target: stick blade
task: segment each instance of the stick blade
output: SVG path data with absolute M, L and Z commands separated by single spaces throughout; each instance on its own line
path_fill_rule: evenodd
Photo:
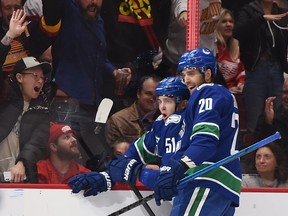
M 101 102 L 99 106 L 96 114 L 95 121 L 97 123 L 101 123 L 105 124 L 108 118 L 108 117 L 113 105 L 113 101 L 112 100 L 108 98 L 104 98 Z

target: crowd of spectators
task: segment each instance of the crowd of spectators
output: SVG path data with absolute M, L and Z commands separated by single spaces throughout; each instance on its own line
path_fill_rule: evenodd
M 155 89 L 162 78 L 177 74 L 177 62 L 186 49 L 187 1 L 180 0 L 162 1 L 143 1 L 143 5 L 132 4 L 131 1 L 113 0 L 98 1 L 70 0 L 0 0 L 1 23 L 0 34 L 0 62 L 1 66 L 0 83 L 0 172 L 11 171 L 11 182 L 50 183 L 66 183 L 70 176 L 84 172 L 106 170 L 105 165 L 110 158 L 125 152 L 131 142 L 151 129 L 152 124 L 159 114 L 157 107 Z M 201 20 L 203 26 L 213 25 L 214 31 L 201 32 L 202 44 L 209 38 L 214 37 L 211 49 L 217 58 L 218 64 L 218 72 L 224 77 L 225 85 L 233 94 L 237 95 L 245 111 L 245 132 L 251 133 L 254 141 L 262 139 L 277 131 L 283 136 L 277 143 L 284 153 L 283 158 L 288 158 L 287 136 L 288 108 L 287 103 L 288 79 L 284 80 L 283 72 L 288 72 L 287 56 L 288 30 L 277 28 L 272 22 L 286 16 L 287 1 L 267 1 L 261 0 L 239 1 L 238 6 L 232 5 L 230 1 L 222 1 L 222 8 L 219 8 L 220 1 L 202 1 L 202 13 L 209 11 L 211 17 L 205 21 Z M 266 150 L 275 158 L 276 168 L 280 170 L 278 155 L 271 146 L 258 150 L 252 160 L 257 173 L 245 165 L 243 171 L 255 174 L 243 176 L 243 186 L 287 186 L 283 179 L 276 179 L 270 184 L 259 183 L 264 175 L 258 169 L 258 163 L 265 161 L 259 152 Z M 113 98 L 114 105 L 106 125 L 99 134 L 95 134 L 95 116 L 99 103 L 105 97 Z M 120 76 L 120 70 L 125 70 L 129 74 L 125 95 L 119 96 L 114 95 L 115 79 Z M 45 173 L 58 172 L 56 178 L 39 173 L 37 178 L 37 168 Z M 49 128 L 55 132 L 59 135 L 53 140 L 49 139 Z M 67 154 L 66 150 L 75 148 L 75 154 Z M 73 173 L 67 170 L 73 160 Z M 240 145 L 246 146 L 245 141 L 239 137 Z M 288 162 L 281 167 L 288 170 Z M 210 10 L 204 7 L 213 5 Z M 64 132 L 60 127 L 69 129 Z M 50 127 L 51 122 L 57 123 Z

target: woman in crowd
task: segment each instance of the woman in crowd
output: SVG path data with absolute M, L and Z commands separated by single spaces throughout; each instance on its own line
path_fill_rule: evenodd
M 236 93 L 242 93 L 244 85 L 245 77 L 245 69 L 243 64 L 240 60 L 239 43 L 234 37 L 233 39 L 232 33 L 234 26 L 234 20 L 232 12 L 226 9 L 221 9 L 220 17 L 216 26 L 217 48 L 218 49 L 217 60 L 219 67 L 219 69 L 225 80 L 227 86 L 231 92 Z
M 253 166 L 251 170 L 253 174 L 243 174 L 242 183 L 242 187 L 288 187 L 288 180 L 287 182 L 288 172 L 286 164 L 287 158 L 279 144 L 275 142 L 271 143 L 258 149 L 255 153 L 255 159 L 251 165 Z

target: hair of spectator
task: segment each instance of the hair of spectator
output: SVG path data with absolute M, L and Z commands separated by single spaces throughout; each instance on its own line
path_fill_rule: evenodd
M 283 148 L 276 142 L 271 142 L 271 143 L 263 147 L 266 147 L 270 149 L 274 155 L 275 159 L 276 159 L 277 165 L 274 175 L 275 178 L 280 182 L 285 182 L 288 177 L 287 160 L 286 156 L 283 151 Z M 255 173 L 257 173 L 257 171 L 255 165 L 255 160 L 257 149 L 254 153 L 254 155 L 253 159 L 254 159 L 251 164 L 254 167 L 251 167 L 251 171 Z
M 154 74 L 150 75 L 149 75 L 141 77 L 138 83 L 138 87 L 137 91 L 138 93 L 142 91 L 144 82 L 149 79 L 151 78 L 152 80 L 156 82 L 160 82 L 161 80 L 162 79 L 158 76 Z
M 21 5 L 23 6 L 25 4 L 26 0 L 21 0 Z M 3 0 L 0 0 L 1 4 Z
M 111 144 L 111 148 L 113 148 L 118 144 L 124 142 L 128 142 L 129 144 L 129 142 L 126 138 L 122 137 L 121 137 L 116 140 Z
M 222 8 L 219 19 L 216 26 L 215 30 L 217 41 L 221 46 L 228 49 L 230 54 L 231 54 L 231 56 L 235 61 L 239 56 L 239 43 L 233 36 L 226 42 L 223 36 L 219 30 L 218 30 L 224 17 L 228 14 L 231 16 L 233 23 L 235 23 L 235 19 L 232 11 L 228 10 L 229 9 Z

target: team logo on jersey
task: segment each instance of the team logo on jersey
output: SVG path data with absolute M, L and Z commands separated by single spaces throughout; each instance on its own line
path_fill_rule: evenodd
M 168 117 L 168 118 L 165 122 L 165 126 L 166 126 L 171 123 L 178 124 L 179 123 L 181 119 L 181 115 L 173 114 L 172 115 Z
M 203 53 L 207 55 L 211 53 L 210 50 L 206 49 L 208 48 L 204 48 L 202 49 Z

